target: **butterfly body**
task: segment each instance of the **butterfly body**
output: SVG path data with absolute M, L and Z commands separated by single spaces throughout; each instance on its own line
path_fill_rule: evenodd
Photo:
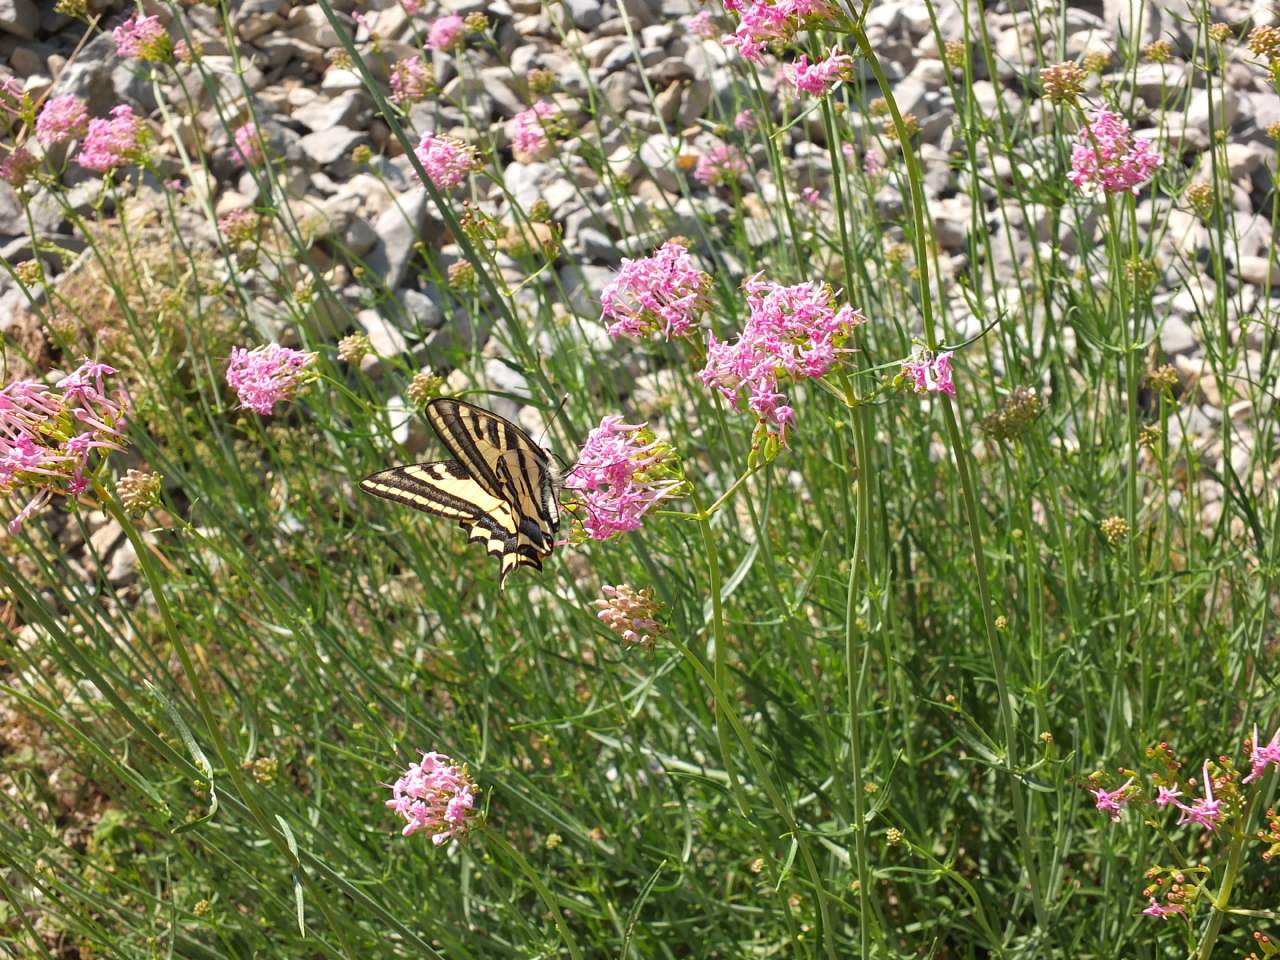
M 558 497 L 559 479 L 548 454 L 519 427 L 498 415 L 458 400 L 443 398 L 432 401 L 427 408 L 428 421 L 456 459 L 395 467 L 375 473 L 361 481 L 361 488 L 371 494 L 456 521 L 467 532 L 469 542 L 483 542 L 489 555 L 499 560 L 500 587 L 513 569 L 525 564 L 541 571 L 542 561 L 552 553 L 560 520 Z

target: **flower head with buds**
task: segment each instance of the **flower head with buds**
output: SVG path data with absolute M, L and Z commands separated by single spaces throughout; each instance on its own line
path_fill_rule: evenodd
M 406 391 L 406 397 L 410 404 L 416 408 L 422 408 L 432 399 L 439 395 L 440 390 L 444 383 L 444 379 L 429 368 L 424 368 L 414 375 Z
M 1092 196 L 1100 192 L 1136 192 L 1148 181 L 1163 162 L 1152 140 L 1131 136 L 1128 122 L 1118 114 L 1104 108 L 1093 110 L 1088 123 L 1079 131 L 1071 156 L 1071 171 L 1067 178 L 1087 195 Z
M 466 31 L 466 23 L 463 17 L 455 14 L 445 16 L 433 21 L 429 29 L 426 44 L 428 48 L 441 51 L 449 50 L 461 44 Z
M 39 167 L 39 159 L 23 147 L 17 147 L 0 157 L 0 180 L 17 189 L 23 186 Z
M 437 189 L 447 189 L 461 183 L 465 177 L 480 166 L 474 147 L 453 138 L 425 134 L 414 152 L 425 170 L 427 178 Z
M 576 463 L 566 476 L 564 486 L 579 493 L 584 505 L 583 532 L 592 539 L 601 540 L 640 528 L 646 513 L 657 503 L 680 492 L 685 485 L 671 445 L 658 440 L 644 425 L 624 423 L 620 416 L 606 416 L 590 433 Z
M 88 109 L 83 101 L 72 95 L 63 95 L 49 99 L 43 104 L 36 125 L 36 136 L 39 142 L 46 147 L 83 137 L 88 132 L 89 122 Z
M 117 53 L 122 57 L 132 57 L 147 61 L 162 62 L 170 60 L 171 46 L 167 32 L 157 16 L 145 16 L 135 13 L 130 19 L 113 30 L 112 35 L 116 45 Z
M 637 645 L 651 648 L 663 628 L 657 619 L 661 606 L 655 599 L 652 588 L 639 590 L 624 584 L 616 586 L 604 585 L 601 590 L 605 597 L 593 601 L 599 619 L 627 646 Z
M 393 795 L 384 805 L 406 821 L 401 835 L 407 837 L 420 830 L 430 830 L 432 843 L 438 847 L 450 840 L 464 838 L 473 824 L 476 815 L 474 811 L 478 790 L 464 766 L 457 765 L 447 756 L 433 752 L 423 752 L 421 760 L 410 765 L 391 787 Z
M 783 71 L 785 79 L 799 92 L 819 97 L 827 95 L 837 83 L 849 79 L 853 71 L 853 61 L 850 56 L 837 50 L 832 50 L 825 59 L 810 64 L 806 55 L 802 55 L 793 62 L 785 65 Z
M 54 390 L 32 381 L 16 381 L 0 389 L 0 494 L 25 497 L 26 503 L 9 523 L 10 532 L 16 534 L 26 520 L 55 495 L 78 496 L 88 485 L 94 451 L 124 450 L 124 430 L 130 399 L 122 387 L 110 395 L 106 379 L 118 372 L 106 364 L 85 360 L 76 371 L 56 383 Z
M 740 177 L 746 174 L 750 169 L 738 148 L 730 144 L 719 144 L 698 158 L 694 170 L 694 178 L 705 186 L 729 186 L 736 183 Z
M 260 415 L 272 415 L 276 403 L 290 400 L 295 396 L 299 386 L 311 378 L 313 365 L 317 355 L 274 344 L 268 344 L 252 349 L 232 348 L 231 359 L 226 375 L 227 384 L 233 388 L 242 404 Z
M 422 58 L 416 56 L 402 59 L 393 64 L 390 74 L 391 100 L 399 105 L 421 102 L 431 93 L 435 86 L 434 80 Z
M 81 167 L 98 172 L 107 172 L 137 158 L 145 141 L 145 134 L 141 119 L 125 104 L 119 104 L 110 111 L 110 119 L 97 118 L 89 121 L 84 141 L 76 158 Z
M 1044 98 L 1053 103 L 1067 105 L 1074 104 L 1082 91 L 1088 74 L 1078 63 L 1067 61 L 1040 69 L 1040 82 Z
M 699 268 L 686 247 L 674 241 L 668 241 L 651 256 L 635 260 L 624 259 L 618 275 L 606 286 L 601 295 L 601 321 L 611 321 L 607 331 L 612 335 L 641 338 L 657 332 L 668 339 L 685 336 L 693 330 L 701 313 L 707 309 L 711 277 Z
M 864 315 L 848 306 L 836 308 L 834 291 L 827 285 L 809 282 L 788 286 L 762 280 L 759 273 L 743 282 L 749 314 L 741 335 L 735 343 L 718 342 L 713 333 L 709 339 L 706 365 L 699 375 L 705 385 L 717 390 L 737 407 L 745 389 L 748 408 L 759 417 L 764 432 L 783 444 L 795 414 L 782 391 L 783 380 L 795 381 L 825 376 L 849 349 L 845 344 L 854 327 L 866 322 Z
M 516 154 L 530 159 L 540 157 L 548 151 L 551 145 L 551 136 L 555 134 L 563 115 L 559 105 L 540 99 L 529 109 L 519 113 L 512 119 L 511 134 L 512 147 Z
M 942 393 L 954 398 L 956 393 L 952 375 L 951 359 L 953 355 L 952 351 L 933 352 L 919 346 L 902 364 L 901 376 L 917 394 Z
M 118 481 L 116 486 L 117 494 L 128 513 L 134 517 L 139 517 L 158 504 L 162 486 L 162 478 L 160 474 L 141 471 L 136 469 L 129 469 L 124 477 Z

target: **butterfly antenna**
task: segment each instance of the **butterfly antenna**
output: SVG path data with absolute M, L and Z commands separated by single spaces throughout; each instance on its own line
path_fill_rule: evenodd
M 542 442 L 546 437 L 550 427 L 562 413 L 567 403 L 568 397 L 566 393 L 562 398 L 552 416 L 544 426 L 542 433 L 538 439 L 538 445 L 542 447 Z

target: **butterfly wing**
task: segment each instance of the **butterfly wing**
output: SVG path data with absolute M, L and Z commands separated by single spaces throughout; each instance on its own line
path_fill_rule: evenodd
M 492 496 L 508 504 L 516 521 L 521 555 L 530 566 L 551 554 L 559 524 L 559 512 L 556 494 L 556 473 L 548 455 L 523 429 L 502 417 L 464 402 L 448 398 L 438 398 L 427 406 L 427 415 L 430 423 L 454 456 L 465 466 L 470 476 Z
M 504 587 L 507 575 L 518 565 L 525 564 L 541 567 L 541 555 L 529 554 L 529 547 L 524 544 L 515 515 L 507 502 L 490 494 L 486 488 L 472 477 L 464 464 L 458 461 L 442 461 L 395 467 L 370 475 L 360 482 L 361 489 L 373 495 L 456 521 L 468 534 L 468 542 L 483 542 L 488 554 L 500 561 L 500 587 Z

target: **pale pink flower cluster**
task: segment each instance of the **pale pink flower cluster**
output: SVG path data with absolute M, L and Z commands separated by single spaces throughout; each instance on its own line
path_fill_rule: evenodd
M 226 382 L 235 391 L 242 404 L 260 415 L 271 415 L 276 403 L 292 399 L 317 356 L 314 352 L 305 352 L 272 343 L 249 350 L 242 348 L 232 348 L 231 359 L 226 374 Z
M 237 247 L 253 239 L 259 231 L 261 223 L 261 217 L 250 209 L 241 207 L 233 209 L 218 218 L 217 223 L 218 229 L 230 246 Z
M 795 414 L 782 391 L 782 381 L 822 377 L 832 369 L 848 349 L 844 344 L 853 328 L 865 322 L 865 316 L 846 305 L 836 310 L 833 291 L 827 285 L 809 282 L 788 286 L 762 280 L 759 273 L 743 282 L 750 316 L 736 343 L 718 342 L 713 334 L 709 336 L 707 362 L 699 377 L 705 385 L 718 391 L 738 408 L 743 390 L 747 393 L 747 407 L 758 416 L 765 429 L 785 443 L 787 431 Z
M 670 446 L 650 437 L 642 424 L 625 424 L 620 416 L 606 416 L 590 433 L 576 463 L 566 476 L 565 487 L 581 494 L 586 510 L 582 528 L 591 539 L 601 540 L 640 528 L 646 511 L 664 498 L 675 495 L 684 483 L 668 469 L 674 459 Z
M 110 119 L 97 118 L 90 120 L 84 140 L 76 160 L 82 167 L 99 172 L 109 171 L 135 158 L 142 146 L 143 128 L 141 120 L 128 105 L 119 104 L 110 111 Z
M 15 147 L 0 159 L 0 181 L 7 183 L 16 189 L 22 187 L 30 177 L 39 167 L 39 160 L 24 147 Z
M 688 31 L 706 40 L 714 40 L 720 36 L 721 32 L 714 22 L 710 10 L 702 10 L 685 18 L 685 25 Z
M 112 33 L 118 54 L 123 57 L 136 57 L 143 60 L 158 61 L 167 59 L 170 51 L 169 39 L 166 30 L 157 16 L 144 16 L 136 13 L 129 20 L 114 29 Z
M 1180 812 L 1178 824 L 1195 823 L 1212 830 L 1216 829 L 1223 814 L 1221 801 L 1214 798 L 1212 790 L 1212 780 L 1206 759 L 1202 767 L 1203 781 L 1205 796 L 1196 798 L 1190 806 L 1174 801 Z
M 447 756 L 433 752 L 423 752 L 420 763 L 411 763 L 391 787 L 394 796 L 384 804 L 406 821 L 401 835 L 407 837 L 420 830 L 430 830 L 432 843 L 437 846 L 465 836 L 472 825 L 478 789 L 463 766 L 457 765 Z
M 1131 136 L 1128 122 L 1118 114 L 1102 107 L 1093 111 L 1088 122 L 1077 134 L 1077 141 L 1072 150 L 1069 181 L 1090 196 L 1100 192 L 1138 192 L 1141 186 L 1149 180 L 1163 162 L 1152 140 Z
M 802 27 L 831 19 L 835 11 L 832 5 L 825 0 L 724 0 L 725 10 L 738 14 L 739 22 L 733 33 L 724 37 L 721 41 L 727 46 L 736 47 L 745 60 L 760 64 L 764 54 L 771 43 L 786 41 Z
M 36 136 L 40 143 L 47 147 L 82 137 L 87 133 L 89 125 L 88 109 L 85 103 L 73 95 L 63 95 L 49 99 L 43 106 L 36 122 Z
M 416 56 L 399 60 L 393 65 L 390 76 L 391 100 L 400 105 L 419 102 L 426 98 L 432 87 L 432 78 L 426 65 L 421 58 Z
M 698 182 L 706 186 L 728 186 L 737 182 L 739 178 L 748 172 L 748 165 L 737 147 L 729 144 L 719 144 L 698 158 L 693 175 Z
M 940 392 L 954 398 L 956 393 L 952 377 L 951 359 L 953 355 L 952 350 L 935 353 L 924 348 L 917 348 L 911 357 L 903 361 L 902 373 L 909 381 L 917 394 Z
M 105 378 L 118 372 L 106 364 L 85 360 L 75 372 L 57 382 L 55 391 L 33 381 L 19 380 L 0 389 L 0 494 L 28 496 L 27 503 L 9 523 L 9 531 L 15 535 L 28 518 L 56 494 L 74 496 L 86 489 L 92 451 L 123 450 L 125 441 L 123 433 L 130 400 L 122 387 L 109 396 Z
M 852 75 L 853 61 L 849 55 L 834 50 L 824 59 L 810 64 L 807 56 L 802 54 L 797 60 L 784 66 L 784 77 L 799 92 L 820 96 L 826 95 L 836 83 L 847 79 Z
M 551 144 L 547 130 L 548 125 L 561 115 L 561 110 L 557 105 L 547 101 L 538 101 L 529 109 L 518 113 L 514 118 L 512 124 L 512 145 L 514 150 L 526 155 L 536 156 Z
M 1141 912 L 1145 915 L 1156 917 L 1162 919 L 1166 919 L 1171 916 L 1185 913 L 1185 907 L 1179 903 L 1172 903 L 1160 904 L 1153 896 L 1150 900 L 1150 905 Z
M 1260 741 L 1256 722 L 1253 727 L 1253 734 L 1250 744 L 1250 750 L 1251 772 L 1240 782 L 1247 784 L 1261 777 L 1269 765 L 1280 765 L 1280 727 L 1276 731 L 1269 742 L 1264 745 Z
M 885 169 L 885 158 L 879 151 L 870 147 L 864 155 L 862 168 L 865 175 L 874 180 L 884 173 Z
M 737 130 L 744 133 L 753 131 L 756 127 L 756 121 L 752 110 L 748 109 L 743 109 L 735 116 L 734 125 Z
M 234 144 L 232 150 L 233 158 L 238 166 L 248 166 L 260 164 L 264 158 L 260 132 L 255 122 L 249 121 L 238 127 L 234 132 Z
M 1114 791 L 1107 791 L 1101 788 L 1090 790 L 1094 796 L 1097 809 L 1108 814 L 1112 822 L 1119 822 L 1122 810 L 1134 796 L 1129 789 L 1133 783 L 1133 777 L 1130 777 L 1126 782 Z
M 448 50 L 459 43 L 465 31 L 465 19 L 459 15 L 453 14 L 435 20 L 430 26 L 426 43 L 427 47 L 434 50 Z
M 700 314 L 708 308 L 707 292 L 711 284 L 711 277 L 699 268 L 688 250 L 679 243 L 668 241 L 651 256 L 634 260 L 624 259 L 618 274 L 603 290 L 601 296 L 601 321 L 611 321 L 607 331 L 613 336 L 644 337 L 658 331 L 667 339 L 685 336 L 693 330 Z
M 425 134 L 415 149 L 415 153 L 426 173 L 427 177 L 437 189 L 451 188 L 461 182 L 467 175 L 478 167 L 479 163 L 474 147 L 452 138 Z
M 661 632 L 662 626 L 656 618 L 658 607 L 650 588 L 638 590 L 625 583 L 617 586 L 603 585 L 601 590 L 605 597 L 596 599 L 593 603 L 597 610 L 597 617 L 626 645 L 652 646 L 655 635 Z

